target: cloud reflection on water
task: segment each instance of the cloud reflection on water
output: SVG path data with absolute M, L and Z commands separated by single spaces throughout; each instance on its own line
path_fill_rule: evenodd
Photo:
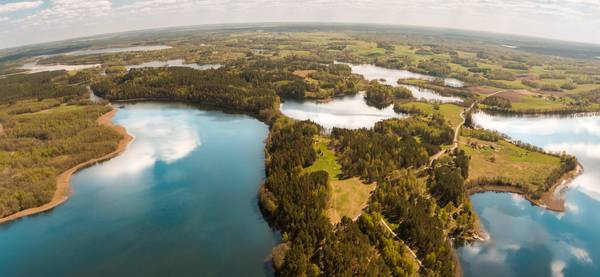
M 535 269 L 540 275 L 561 276 L 598 274 L 593 263 L 599 252 L 590 245 L 597 244 L 598 228 L 594 226 L 599 218 L 594 211 L 600 207 L 600 121 L 600 117 L 594 116 L 568 117 L 555 116 L 517 117 L 489 115 L 481 112 L 474 114 L 474 120 L 477 125 L 506 134 L 512 138 L 541 147 L 548 151 L 557 152 L 565 151 L 576 156 L 584 168 L 583 174 L 575 179 L 568 187 L 566 197 L 566 211 L 562 213 L 551 212 L 528 204 L 524 205 L 521 199 L 513 195 L 486 193 L 473 196 L 472 200 L 481 218 L 491 235 L 491 241 L 479 242 L 459 249 L 467 275 L 476 275 L 500 268 L 506 276 L 520 276 Z M 491 268 L 488 257 L 480 257 L 481 253 L 495 253 L 496 261 Z M 514 250 L 506 245 L 517 245 L 518 249 Z M 474 255 L 474 247 L 479 248 L 478 255 Z M 528 261 L 522 261 L 525 256 Z
M 102 170 L 109 173 L 114 176 L 125 174 L 134 174 L 142 172 L 145 169 L 152 166 L 158 162 L 172 163 L 186 156 L 201 145 L 201 140 L 193 125 L 194 118 L 189 116 L 189 112 L 187 113 L 175 110 L 157 115 L 153 114 L 151 109 L 136 109 L 134 104 L 133 106 L 127 106 L 125 111 L 120 111 L 115 119 L 115 123 L 125 126 L 130 134 L 134 136 L 135 140 L 131 143 L 126 151 L 119 156 L 115 158 L 109 163 L 103 164 Z
M 369 128 L 373 126 L 378 121 L 394 117 L 399 118 L 405 115 L 395 113 L 392 105 L 383 109 L 379 109 L 366 105 L 364 98 L 364 93 L 359 93 L 355 95 L 339 98 L 327 103 L 318 103 L 314 101 L 297 101 L 289 100 L 280 105 L 282 113 L 290 117 L 301 120 L 305 120 L 309 119 L 323 126 L 324 128 L 329 129 L 336 127 L 355 129 L 364 127 Z
M 480 112 L 474 115 L 474 121 L 480 126 L 506 134 L 513 138 L 542 147 L 547 151 L 556 152 L 564 151 L 577 157 L 584 168 L 584 173 L 572 182 L 569 188 L 577 188 L 596 200 L 600 201 L 600 159 L 600 117 L 594 116 L 568 117 L 553 116 L 521 117 L 495 116 Z

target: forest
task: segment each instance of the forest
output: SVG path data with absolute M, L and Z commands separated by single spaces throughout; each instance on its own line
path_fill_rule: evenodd
M 281 231 L 282 243 L 273 250 L 273 263 L 279 276 L 455 276 L 457 263 L 454 246 L 473 239 L 476 219 L 467 191 L 479 182 L 500 185 L 526 186 L 502 178 L 469 180 L 473 175 L 472 157 L 462 149 L 447 151 L 454 138 L 452 118 L 439 110 L 452 106 L 455 116 L 477 99 L 483 99 L 481 109 L 518 113 L 594 111 L 599 108 L 600 70 L 592 64 L 569 60 L 546 59 L 538 54 L 454 41 L 436 41 L 426 36 L 351 32 L 325 33 L 266 33 L 250 30 L 233 34 L 229 32 L 204 33 L 171 41 L 173 48 L 150 53 L 126 53 L 80 56 L 60 55 L 42 59 L 40 63 L 103 63 L 102 69 L 67 73 L 63 71 L 10 75 L 0 80 L 0 217 L 43 204 L 53 196 L 56 176 L 74 165 L 112 151 L 121 137 L 118 133 L 97 123 L 97 118 L 111 109 L 103 104 L 93 104 L 86 100 L 88 84 L 96 95 L 115 102 L 153 100 L 195 103 L 201 107 L 252 115 L 271 127 L 265 146 L 266 178 L 258 193 L 260 208 L 272 227 Z M 395 111 L 411 113 L 411 117 L 380 121 L 372 127 L 353 130 L 334 127 L 329 134 L 314 122 L 289 119 L 279 112 L 280 101 L 287 99 L 328 101 L 336 97 L 355 94 L 364 91 L 368 105 L 383 107 L 394 104 Z M 345 217 L 335 225 L 326 217 L 331 203 L 332 189 L 327 171 L 304 171 L 315 163 L 319 154 L 313 146 L 316 136 L 326 136 L 344 178 L 356 178 L 376 186 L 362 214 L 356 218 Z M 344 63 L 370 64 L 435 76 L 433 80 L 404 79 L 397 83 L 431 89 L 442 95 L 461 97 L 462 106 L 445 104 L 401 105 L 413 99 L 408 89 L 365 80 Z M 182 67 L 143 68 L 127 70 L 125 65 L 179 57 L 192 64 L 220 63 L 219 69 L 198 70 Z M 530 192 L 538 195 L 578 165 L 571 156 L 561 156 L 559 167 L 540 183 L 540 190 Z M 489 142 L 506 142 L 501 134 L 480 129 L 462 128 L 462 136 Z M 443 77 L 457 78 L 467 84 L 459 88 L 446 86 Z M 9 64 L 0 68 L 6 73 L 17 70 Z M 472 118 L 468 112 L 466 126 L 472 126 Z M 429 114 L 423 106 L 431 107 L 435 112 Z M 494 91 L 508 95 L 489 96 Z M 443 154 L 433 161 L 432 155 Z
M 378 81 L 371 81 L 366 91 L 366 95 L 365 97 L 367 104 L 379 108 L 383 108 L 393 104 L 396 99 L 407 99 L 412 98 L 412 93 L 407 88 L 403 87 L 393 87 L 389 85 L 380 84 Z
M 111 100 L 175 100 L 202 104 L 207 106 L 240 112 L 248 113 L 267 121 L 273 118 L 278 109 L 279 100 L 274 90 L 270 88 L 258 85 L 262 80 L 263 75 L 258 72 L 244 72 L 243 76 L 232 74 L 222 69 L 200 71 L 188 68 L 173 67 L 175 68 L 155 68 L 133 69 L 125 74 L 116 76 L 93 83 L 91 87 L 98 96 Z
M 368 182 L 374 181 L 378 184 L 366 210 L 356 222 L 344 217 L 339 225 L 331 226 L 326 215 L 331 192 L 326 171 L 306 172 L 302 170 L 316 161 L 316 152 L 312 146 L 313 140 L 320 132 L 320 127 L 308 121 L 294 121 L 282 116 L 273 124 L 266 146 L 267 179 L 259 191 L 260 204 L 263 211 L 275 227 L 283 232 L 284 243 L 274 250 L 274 257 L 280 257 L 275 265 L 278 274 L 282 276 L 315 276 L 321 274 L 328 276 L 378 276 L 382 275 L 407 276 L 422 274 L 437 276 L 454 276 L 455 264 L 451 240 L 462 241 L 472 237 L 475 219 L 463 184 L 468 172 L 468 158 L 462 150 L 455 152 L 429 169 L 425 167 L 431 154 L 439 151 L 440 145 L 452 143 L 452 129 L 438 116 L 388 120 L 379 122 L 373 128 L 353 130 L 334 128 L 330 134 L 342 169 L 342 174 L 348 177 L 358 176 Z M 380 224 L 383 220 L 391 222 L 400 241 Z M 409 256 L 408 246 L 416 251 L 418 257 Z M 419 268 L 415 259 L 423 260 L 423 268 Z
M 97 118 L 111 110 L 111 108 L 104 105 L 94 105 L 86 101 L 87 91 L 84 86 L 72 86 L 68 84 L 68 77 L 64 71 L 24 75 L 16 75 L 0 80 L 0 124 L 2 131 L 0 137 L 0 218 L 25 209 L 40 206 L 50 201 L 56 188 L 56 176 L 78 164 L 114 151 L 122 136 L 112 129 L 97 123 Z

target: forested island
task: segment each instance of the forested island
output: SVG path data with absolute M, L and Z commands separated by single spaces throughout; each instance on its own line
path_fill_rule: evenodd
M 557 184 L 576 175 L 581 169 L 575 157 L 562 153 L 550 153 L 474 125 L 470 115 L 478 109 L 509 113 L 572 113 L 595 111 L 599 109 L 600 69 L 593 64 L 580 71 L 578 61 L 567 58 L 546 60 L 542 54 L 499 48 L 492 45 L 475 46 L 458 41 L 443 43 L 413 34 L 381 36 L 376 33 L 332 32 L 255 32 L 251 30 L 234 34 L 227 32 L 200 32 L 188 40 L 172 41 L 172 48 L 142 54 L 120 53 L 77 56 L 59 55 L 40 60 L 47 64 L 101 63 L 102 67 L 72 72 L 60 71 L 9 75 L 0 80 L 0 218 L 51 202 L 57 189 L 56 177 L 79 164 L 114 153 L 126 136 L 96 120 L 114 109 L 105 102 L 89 102 L 87 86 L 98 96 L 114 103 L 121 101 L 174 101 L 197 104 L 201 108 L 248 114 L 268 124 L 270 130 L 265 147 L 266 179 L 258 191 L 259 206 L 272 227 L 282 232 L 282 242 L 272 252 L 274 271 L 281 276 L 454 276 L 461 273 L 453 247 L 484 237 L 469 198 L 470 194 L 488 190 L 518 192 L 539 205 L 555 210 L 564 209 L 564 204 L 551 195 Z M 326 130 L 314 122 L 295 120 L 280 113 L 280 105 L 287 100 L 329 101 L 364 91 L 366 104 L 380 108 L 390 106 L 407 117 L 379 121 L 372 128 Z M 404 79 L 397 83 L 430 89 L 442 95 L 460 97 L 462 103 L 446 104 L 415 99 L 408 88 L 368 80 L 352 71 L 351 65 L 336 62 L 373 64 L 391 69 L 401 69 L 436 77 L 431 79 Z M 183 67 L 135 68 L 127 70 L 124 65 L 179 57 L 195 64 L 220 63 L 220 68 L 201 70 Z M 23 59 L 7 61 L 0 70 L 12 74 Z M 454 77 L 465 83 L 465 87 L 448 87 L 441 78 Z M 342 204 L 342 194 L 354 196 Z

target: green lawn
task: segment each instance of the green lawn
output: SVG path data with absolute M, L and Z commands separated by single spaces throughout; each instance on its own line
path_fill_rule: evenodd
M 496 177 L 504 177 L 530 186 L 531 191 L 537 191 L 536 184 L 540 185 L 544 185 L 547 177 L 552 170 L 560 166 L 560 158 L 550 155 L 525 149 L 503 140 L 496 142 L 490 142 L 468 137 L 461 137 L 461 142 L 460 146 L 471 158 L 468 180 L 474 180 L 483 177 L 491 178 Z M 476 146 L 470 146 L 471 143 Z
M 354 219 L 360 215 L 366 206 L 371 193 L 375 188 L 375 184 L 365 184 L 357 177 L 341 180 L 339 177 L 341 173 L 341 165 L 337 162 L 335 153 L 328 147 L 331 141 L 328 137 L 316 137 L 314 146 L 318 154 L 317 160 L 309 167 L 304 170 L 310 172 L 321 170 L 328 172 L 329 176 L 329 181 L 332 191 L 332 195 L 330 201 L 330 208 L 327 212 L 331 222 L 335 224 L 344 216 Z
M 337 162 L 335 154 L 329 147 L 331 140 L 326 137 L 320 137 L 320 136 L 315 139 L 314 143 L 314 147 L 317 152 L 318 157 L 316 161 L 309 167 L 304 170 L 307 172 L 312 172 L 322 170 L 326 171 L 329 175 L 330 181 L 338 180 L 341 173 L 341 165 Z
M 413 106 L 418 109 L 423 113 L 428 114 L 439 113 L 443 115 L 444 117 L 452 127 L 456 127 L 463 121 L 459 114 L 463 111 L 463 107 L 453 104 L 444 104 L 438 105 L 439 110 L 434 109 L 435 105 L 431 103 L 418 101 L 411 101 L 409 102 L 405 102 L 398 105 L 407 108 L 412 108 Z
M 548 109 L 546 110 L 555 109 L 559 109 L 567 106 L 558 101 L 553 101 L 549 99 L 533 96 L 527 95 L 521 97 L 518 101 L 512 102 L 512 107 L 514 110 L 539 109 Z

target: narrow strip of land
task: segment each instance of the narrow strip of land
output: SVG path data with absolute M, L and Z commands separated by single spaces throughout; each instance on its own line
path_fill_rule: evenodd
M 100 162 L 108 160 L 118 155 L 124 151 L 129 143 L 133 140 L 133 137 L 128 133 L 124 127 L 112 124 L 112 119 L 118 110 L 114 109 L 109 112 L 96 119 L 99 124 L 112 127 L 124 137 L 119 142 L 117 147 L 114 151 L 103 156 L 79 164 L 62 173 L 56 177 L 56 189 L 51 201 L 41 206 L 24 210 L 18 212 L 0 219 L 0 224 L 1 224 L 31 215 L 51 210 L 57 206 L 65 202 L 71 194 L 72 190 L 69 182 L 72 175 L 80 170 Z

